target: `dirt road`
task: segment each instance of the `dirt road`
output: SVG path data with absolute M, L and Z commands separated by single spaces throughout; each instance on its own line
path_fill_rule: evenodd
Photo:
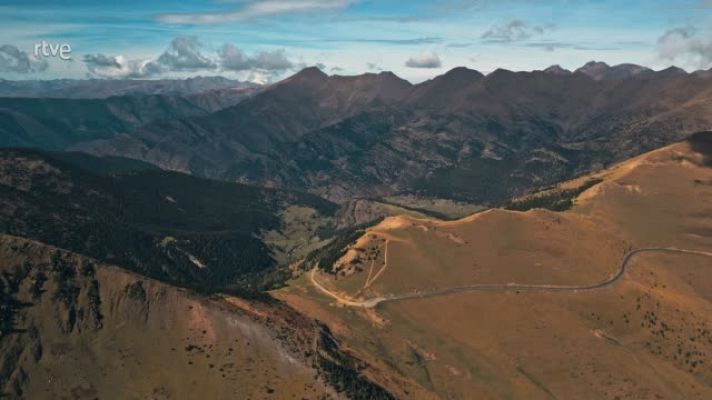
M 366 308 L 372 308 L 382 303 L 440 296 L 472 291 L 533 291 L 560 292 L 583 291 L 600 289 L 614 284 L 624 276 L 631 260 L 638 254 L 649 252 L 656 252 L 698 255 L 712 257 L 712 252 L 674 248 L 652 247 L 633 250 L 626 253 L 622 259 L 616 272 L 606 280 L 588 285 L 558 285 L 536 284 L 519 284 L 515 283 L 501 284 L 475 284 L 419 293 L 378 297 L 366 300 L 355 300 L 346 298 L 329 290 L 317 282 L 315 275 L 316 268 L 312 269 L 310 276 L 311 282 L 318 290 L 346 306 Z

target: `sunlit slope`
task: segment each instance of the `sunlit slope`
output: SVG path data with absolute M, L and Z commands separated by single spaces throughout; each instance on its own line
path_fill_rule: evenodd
M 579 186 L 594 178 L 601 181 L 586 190 L 574 201 L 575 205 L 569 212 L 556 212 L 540 209 L 521 212 L 493 209 L 460 220 L 447 222 L 403 216 L 389 218 L 368 230 L 331 268 L 333 274 L 320 274 L 319 279 L 334 290 L 354 298 L 365 298 L 435 290 L 477 283 L 581 285 L 604 281 L 618 270 L 624 254 L 631 249 L 645 247 L 683 247 L 702 250 L 712 248 L 712 170 L 707 165 L 706 155 L 700 153 L 709 137 L 701 133 L 689 141 L 669 146 L 634 159 L 592 176 L 565 183 L 548 191 L 559 191 Z
M 597 182 L 572 199 L 573 207 L 563 213 L 537 209 L 521 212 L 496 209 L 451 222 L 401 217 L 389 218 L 368 230 L 328 271 L 313 274 L 313 279 L 340 299 L 324 295 L 307 275 L 279 294 L 291 304 L 323 320 L 364 357 L 379 360 L 442 398 L 470 399 L 475 392 L 479 398 L 606 399 L 706 399 L 712 397 L 712 285 L 712 170 L 710 162 L 712 135 L 705 133 L 581 178 L 530 196 L 556 198 L 559 194 L 593 181 Z M 473 286 L 492 283 L 487 289 L 436 294 L 447 288 Z M 372 308 L 346 306 L 338 299 L 356 302 L 383 299 Z M 651 249 L 631 255 L 618 279 L 624 256 L 634 249 Z M 534 285 L 536 290 L 519 290 L 517 285 Z M 695 255 L 673 249 L 698 251 Z M 582 289 L 603 282 L 601 287 Z
M 576 212 L 607 220 L 615 224 L 633 238 L 637 246 L 683 246 L 687 248 L 699 248 L 709 250 L 712 246 L 712 133 L 702 133 L 694 136 L 689 140 L 644 155 L 601 174 L 606 181 L 579 196 Z
M 629 275 L 617 285 L 595 291 L 555 293 L 539 292 L 475 292 L 382 304 L 376 312 L 384 325 L 362 325 L 348 333 L 358 337 L 367 332 L 370 339 L 363 344 L 363 349 L 400 366 L 402 371 L 443 397 L 467 399 L 476 390 L 483 398 L 602 399 L 628 398 L 643 399 L 667 398 L 678 399 L 706 399 L 712 396 L 712 372 L 709 359 L 712 349 L 710 290 L 710 258 L 673 255 L 645 255 L 634 261 Z
M 491 210 L 466 219 L 453 222 L 443 222 L 400 217 L 389 218 L 369 231 L 335 266 L 337 272 L 334 277 L 320 276 L 321 279 L 350 294 L 364 296 L 401 294 L 408 292 L 433 290 L 480 282 L 508 284 L 513 283 L 584 283 L 604 278 L 613 273 L 628 244 L 614 228 L 582 215 L 554 213 L 550 211 L 538 210 L 522 213 L 500 210 Z

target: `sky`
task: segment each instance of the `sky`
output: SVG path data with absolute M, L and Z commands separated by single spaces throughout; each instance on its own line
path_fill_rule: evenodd
M 415 83 L 444 73 L 459 65 L 488 73 L 500 67 L 516 71 L 543 69 L 555 63 L 572 70 L 593 59 L 611 64 L 634 63 L 661 70 L 674 64 L 689 71 L 712 68 L 712 0 L 407 0 L 110 0 L 0 0 L 0 79 L 111 78 L 152 79 L 218 75 L 264 83 L 280 80 L 307 66 L 316 66 L 330 74 L 348 75 L 389 70 Z M 70 60 L 61 59 L 49 46 L 35 55 L 35 45 L 43 41 L 56 47 L 63 44 L 72 48 Z

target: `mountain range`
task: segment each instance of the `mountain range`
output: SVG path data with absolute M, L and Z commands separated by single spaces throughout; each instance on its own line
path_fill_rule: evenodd
M 559 68 L 528 72 L 514 72 L 500 69 L 486 75 L 460 67 L 416 86 L 388 72 L 355 76 L 329 76 L 316 68 L 306 69 L 285 80 L 272 85 L 236 105 L 208 114 L 151 122 L 126 132 L 72 144 L 69 148 L 94 154 L 123 156 L 143 160 L 165 168 L 218 179 L 305 190 L 341 203 L 353 198 L 411 194 L 489 204 L 589 171 L 680 139 L 692 132 L 709 128 L 712 81 L 704 73 L 689 74 L 674 68 L 656 72 L 628 64 L 611 67 L 603 63 L 590 63 L 570 74 Z
M 15 81 L 0 79 L 0 97 L 55 98 L 88 99 L 99 99 L 115 96 L 136 95 L 178 95 L 185 96 L 226 89 L 253 89 L 260 86 L 257 84 L 233 80 L 222 77 L 194 77 L 185 79 L 160 79 L 152 80 L 130 79 L 68 79 Z
M 212 77 L 183 81 L 110 81 L 0 82 L 0 155 L 0 398 L 282 398 L 369 399 L 514 398 L 710 398 L 712 375 L 705 356 L 711 352 L 709 264 L 712 242 L 712 132 L 712 88 L 712 77 L 707 71 L 651 70 L 637 65 L 591 62 L 571 72 L 559 66 L 531 72 L 496 71 L 486 74 L 462 67 L 415 85 L 389 72 L 339 77 L 311 67 L 272 85 L 254 86 Z

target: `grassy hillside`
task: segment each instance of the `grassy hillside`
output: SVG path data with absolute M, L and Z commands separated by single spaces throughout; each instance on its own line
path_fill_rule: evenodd
M 315 270 L 277 292 L 277 296 L 308 314 L 327 322 L 362 359 L 383 361 L 441 398 L 470 398 L 473 392 L 483 399 L 517 398 L 546 399 L 558 398 L 649 399 L 669 398 L 706 399 L 712 397 L 712 370 L 707 359 L 712 352 L 711 299 L 712 213 L 709 206 L 712 195 L 712 133 L 699 133 L 684 141 L 640 156 L 595 173 L 511 202 L 510 208 L 528 211 L 495 209 L 450 222 L 405 216 L 388 218 L 369 228 L 351 244 L 340 244 L 331 265 L 319 265 L 330 273 Z M 624 258 L 633 249 L 649 249 Z
M 603 181 L 599 178 L 593 178 L 584 182 L 579 186 L 572 188 L 562 188 L 556 187 L 542 190 L 532 194 L 511 200 L 505 203 L 503 207 L 508 210 L 523 211 L 539 208 L 555 211 L 564 211 L 573 208 L 575 198 L 582 193 L 597 184 Z

